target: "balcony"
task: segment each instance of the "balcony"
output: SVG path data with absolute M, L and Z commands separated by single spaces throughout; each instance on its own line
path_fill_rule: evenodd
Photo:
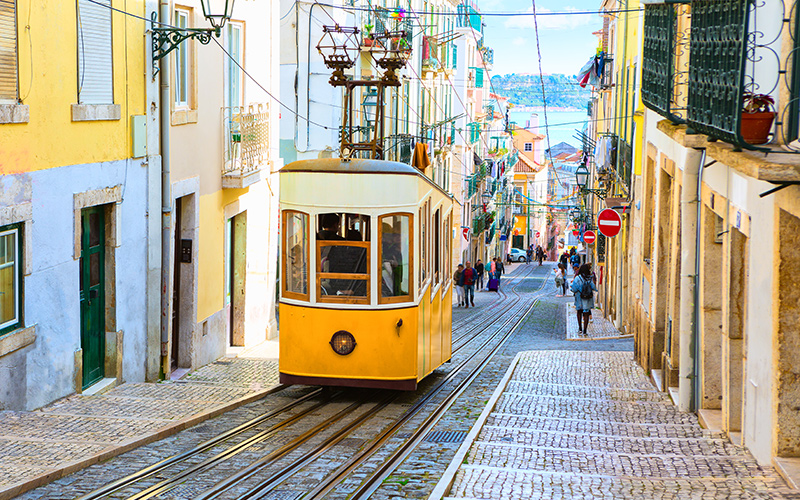
M 786 70 L 797 66 L 796 56 L 798 41 L 796 36 L 792 39 L 793 48 L 788 44 L 782 48 L 786 32 L 799 16 L 797 8 L 785 11 L 782 1 L 770 0 L 755 3 L 749 0 L 722 0 L 713 2 L 693 2 L 691 6 L 671 4 L 649 4 L 645 6 L 645 20 L 643 54 L 642 99 L 647 107 L 675 123 L 685 123 L 690 130 L 731 144 L 737 149 L 770 149 L 748 142 L 742 134 L 743 99 L 747 93 L 770 95 L 775 100 L 783 87 L 790 98 L 773 109 L 778 115 L 778 126 L 772 136 L 773 141 L 782 131 L 781 143 L 797 139 L 800 126 L 800 76 Z
M 224 159 L 222 173 L 222 187 L 239 189 L 247 187 L 261 180 L 261 168 L 267 166 L 269 159 L 269 108 L 267 104 L 252 104 L 246 107 L 222 107 L 222 114 L 224 137 Z
M 481 16 L 478 12 L 477 7 L 473 1 L 465 1 L 457 6 L 456 27 L 466 27 L 471 28 L 481 33 L 482 33 L 482 20 Z
M 442 68 L 440 62 L 442 58 L 439 54 L 441 48 L 436 37 L 430 36 L 424 36 L 422 43 L 422 68 L 423 72 L 430 71 L 437 71 Z

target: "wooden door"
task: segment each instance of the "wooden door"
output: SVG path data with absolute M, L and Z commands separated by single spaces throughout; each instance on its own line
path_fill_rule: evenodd
M 84 389 L 103 378 L 104 374 L 105 342 L 105 288 L 104 284 L 105 276 L 104 270 L 105 262 L 105 224 L 104 209 L 100 207 L 93 207 L 82 210 L 81 217 L 80 295 L 81 321 L 81 343 L 83 364 L 82 385 Z

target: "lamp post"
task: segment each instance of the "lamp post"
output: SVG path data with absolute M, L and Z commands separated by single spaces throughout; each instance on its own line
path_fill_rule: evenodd
M 577 185 L 581 193 L 585 195 L 591 193 L 604 199 L 607 193 L 606 189 L 595 189 L 586 187 L 589 182 L 590 173 L 585 164 L 581 164 L 576 170 L 575 175 Z
M 170 3 L 166 0 L 160 0 L 160 22 L 158 21 L 159 15 L 154 11 L 151 16 L 152 44 L 152 71 L 153 79 L 159 73 L 160 101 L 159 117 L 160 123 L 161 184 L 162 217 L 161 222 L 161 284 L 162 290 L 168 291 L 172 289 L 173 261 L 171 254 L 172 212 L 172 204 L 170 174 L 170 83 L 165 56 L 180 45 L 185 40 L 191 38 L 197 39 L 201 44 L 208 44 L 211 40 L 211 33 L 219 37 L 225 22 L 231 18 L 234 0 L 200 0 L 204 16 L 210 23 L 213 28 L 174 28 L 170 26 Z M 172 305 L 170 293 L 161 293 L 161 317 L 160 332 L 161 348 L 159 378 L 167 378 L 171 370 L 169 348 L 172 326 Z
M 153 73 L 154 77 L 159 71 L 156 63 L 169 53 L 177 48 L 186 39 L 196 39 L 202 44 L 207 45 L 211 40 L 211 35 L 219 37 L 225 24 L 231 17 L 235 0 L 200 0 L 202 10 L 205 18 L 211 24 L 212 28 L 177 28 L 169 26 L 169 9 L 162 6 L 161 19 L 159 23 L 157 12 L 152 12 L 151 17 Z

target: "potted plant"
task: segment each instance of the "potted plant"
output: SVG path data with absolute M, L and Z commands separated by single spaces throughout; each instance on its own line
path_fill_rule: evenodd
M 368 47 L 373 45 L 374 40 L 372 37 L 372 31 L 374 27 L 373 23 L 364 25 L 362 43 L 363 45 Z
M 774 100 L 769 94 L 758 94 L 750 92 L 746 92 L 743 97 L 743 104 L 740 129 L 742 138 L 748 143 L 754 145 L 767 143 L 768 139 L 776 113 L 773 110 Z

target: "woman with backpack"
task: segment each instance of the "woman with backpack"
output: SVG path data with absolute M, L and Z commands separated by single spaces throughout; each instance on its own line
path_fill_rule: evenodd
M 592 279 L 592 274 L 591 265 L 587 263 L 579 267 L 577 275 L 573 281 L 570 288 L 574 295 L 580 336 L 588 336 L 587 332 L 591 310 L 594 306 L 594 293 L 597 289 Z

